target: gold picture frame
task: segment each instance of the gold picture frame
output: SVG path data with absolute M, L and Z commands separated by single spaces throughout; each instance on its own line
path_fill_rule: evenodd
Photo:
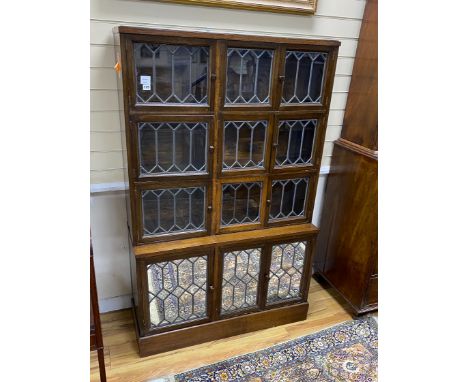
M 162 2 L 186 4 L 210 6 L 215 7 L 222 7 L 240 9 L 264 11 L 307 15 L 311 15 L 315 13 L 317 5 L 317 0 L 157 0 Z

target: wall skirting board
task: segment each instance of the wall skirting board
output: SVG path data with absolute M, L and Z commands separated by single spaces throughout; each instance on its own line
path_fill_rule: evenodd
M 124 182 L 115 182 L 111 183 L 100 183 L 91 185 L 91 228 L 94 251 L 94 257 L 99 303 L 101 313 L 123 309 L 131 307 L 131 281 L 129 261 L 129 255 L 124 191 L 127 187 Z M 317 226 L 320 221 L 321 209 L 326 179 L 330 169 L 329 166 L 322 166 L 320 172 L 312 223 Z
M 104 313 L 123 309 L 132 308 L 132 294 L 120 296 L 102 299 L 99 299 L 99 307 L 100 313 Z

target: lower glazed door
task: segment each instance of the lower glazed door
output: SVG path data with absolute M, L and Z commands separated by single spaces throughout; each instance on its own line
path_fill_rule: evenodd
M 146 263 L 146 273 L 143 282 L 147 283 L 147 291 L 145 308 L 147 308 L 145 330 L 146 334 L 154 334 L 210 321 L 211 317 L 212 273 L 212 263 L 213 259 L 212 250 L 192 252 L 188 254 L 167 256 Z
M 219 249 L 217 255 L 217 264 L 216 301 L 215 318 L 221 319 L 271 308 L 286 304 L 306 301 L 309 283 L 312 246 L 312 241 L 304 239 L 305 240 L 270 242 L 256 245 L 224 247 Z

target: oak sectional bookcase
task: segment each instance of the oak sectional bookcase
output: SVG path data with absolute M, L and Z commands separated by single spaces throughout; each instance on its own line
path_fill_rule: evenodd
M 114 30 L 121 93 L 125 176 L 128 183 L 127 206 L 135 319 L 140 355 L 145 356 L 199 343 L 305 319 L 308 307 L 307 298 L 314 245 L 318 230 L 311 222 L 339 45 L 338 41 L 296 39 L 147 29 L 121 26 Z

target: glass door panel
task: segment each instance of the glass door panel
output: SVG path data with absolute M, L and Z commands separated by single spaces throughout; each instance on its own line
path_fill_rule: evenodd
M 208 82 L 207 78 L 209 70 L 209 47 L 203 46 L 176 45 L 143 43 L 134 43 L 134 52 L 136 87 L 136 102 L 140 104 L 155 104 L 170 105 L 185 104 L 208 105 Z
M 301 282 L 304 269 L 306 245 L 305 241 L 298 242 L 272 245 L 271 261 L 269 273 L 269 279 L 267 291 L 267 305 L 278 302 L 297 298 L 301 296 Z
M 207 255 L 154 263 L 147 265 L 148 293 L 150 330 L 170 326 L 181 324 L 206 318 L 208 317 L 207 304 L 208 256 Z
M 308 190 L 309 178 L 295 178 L 297 179 L 274 180 L 272 181 L 271 192 L 271 203 L 269 215 L 270 222 L 278 220 L 305 216 L 305 208 Z
M 286 51 L 285 61 L 284 82 L 282 94 L 282 103 L 288 104 L 321 103 L 322 97 L 323 84 L 325 73 L 325 66 L 327 58 L 327 53 L 315 52 Z
M 307 120 L 283 120 L 279 122 L 277 140 L 278 144 L 276 151 L 275 166 L 278 167 L 294 165 L 311 164 L 312 160 L 315 134 L 317 122 L 317 119 L 311 119 Z
M 260 121 L 224 121 L 224 128 L 223 162 L 222 166 L 223 170 L 245 169 L 252 168 L 264 168 L 265 146 L 266 134 L 268 123 L 265 119 Z
M 139 158 L 140 172 L 140 176 L 149 176 L 161 174 L 178 173 L 207 173 L 207 166 L 208 126 L 208 122 L 160 122 L 156 123 L 144 122 L 138 124 Z
M 250 49 L 238 48 L 227 48 L 227 66 L 225 100 L 225 104 L 270 104 L 270 99 L 271 75 L 272 71 L 273 55 L 273 50 Z
M 253 308 L 257 306 L 257 300 L 259 281 L 261 252 L 261 248 L 247 249 L 227 252 L 223 253 L 222 289 L 221 306 L 221 314 L 226 314 L 233 313 Z
M 260 221 L 260 204 L 262 188 L 262 183 L 258 182 L 251 182 L 253 183 L 223 184 L 222 187 L 222 201 L 221 224 L 222 227 L 238 224 L 252 223 L 256 223 Z
M 143 232 L 143 237 L 153 236 L 161 234 L 182 233 L 201 231 L 205 230 L 205 199 L 206 189 L 204 185 L 199 187 L 159 189 L 144 190 L 141 192 L 142 208 Z

